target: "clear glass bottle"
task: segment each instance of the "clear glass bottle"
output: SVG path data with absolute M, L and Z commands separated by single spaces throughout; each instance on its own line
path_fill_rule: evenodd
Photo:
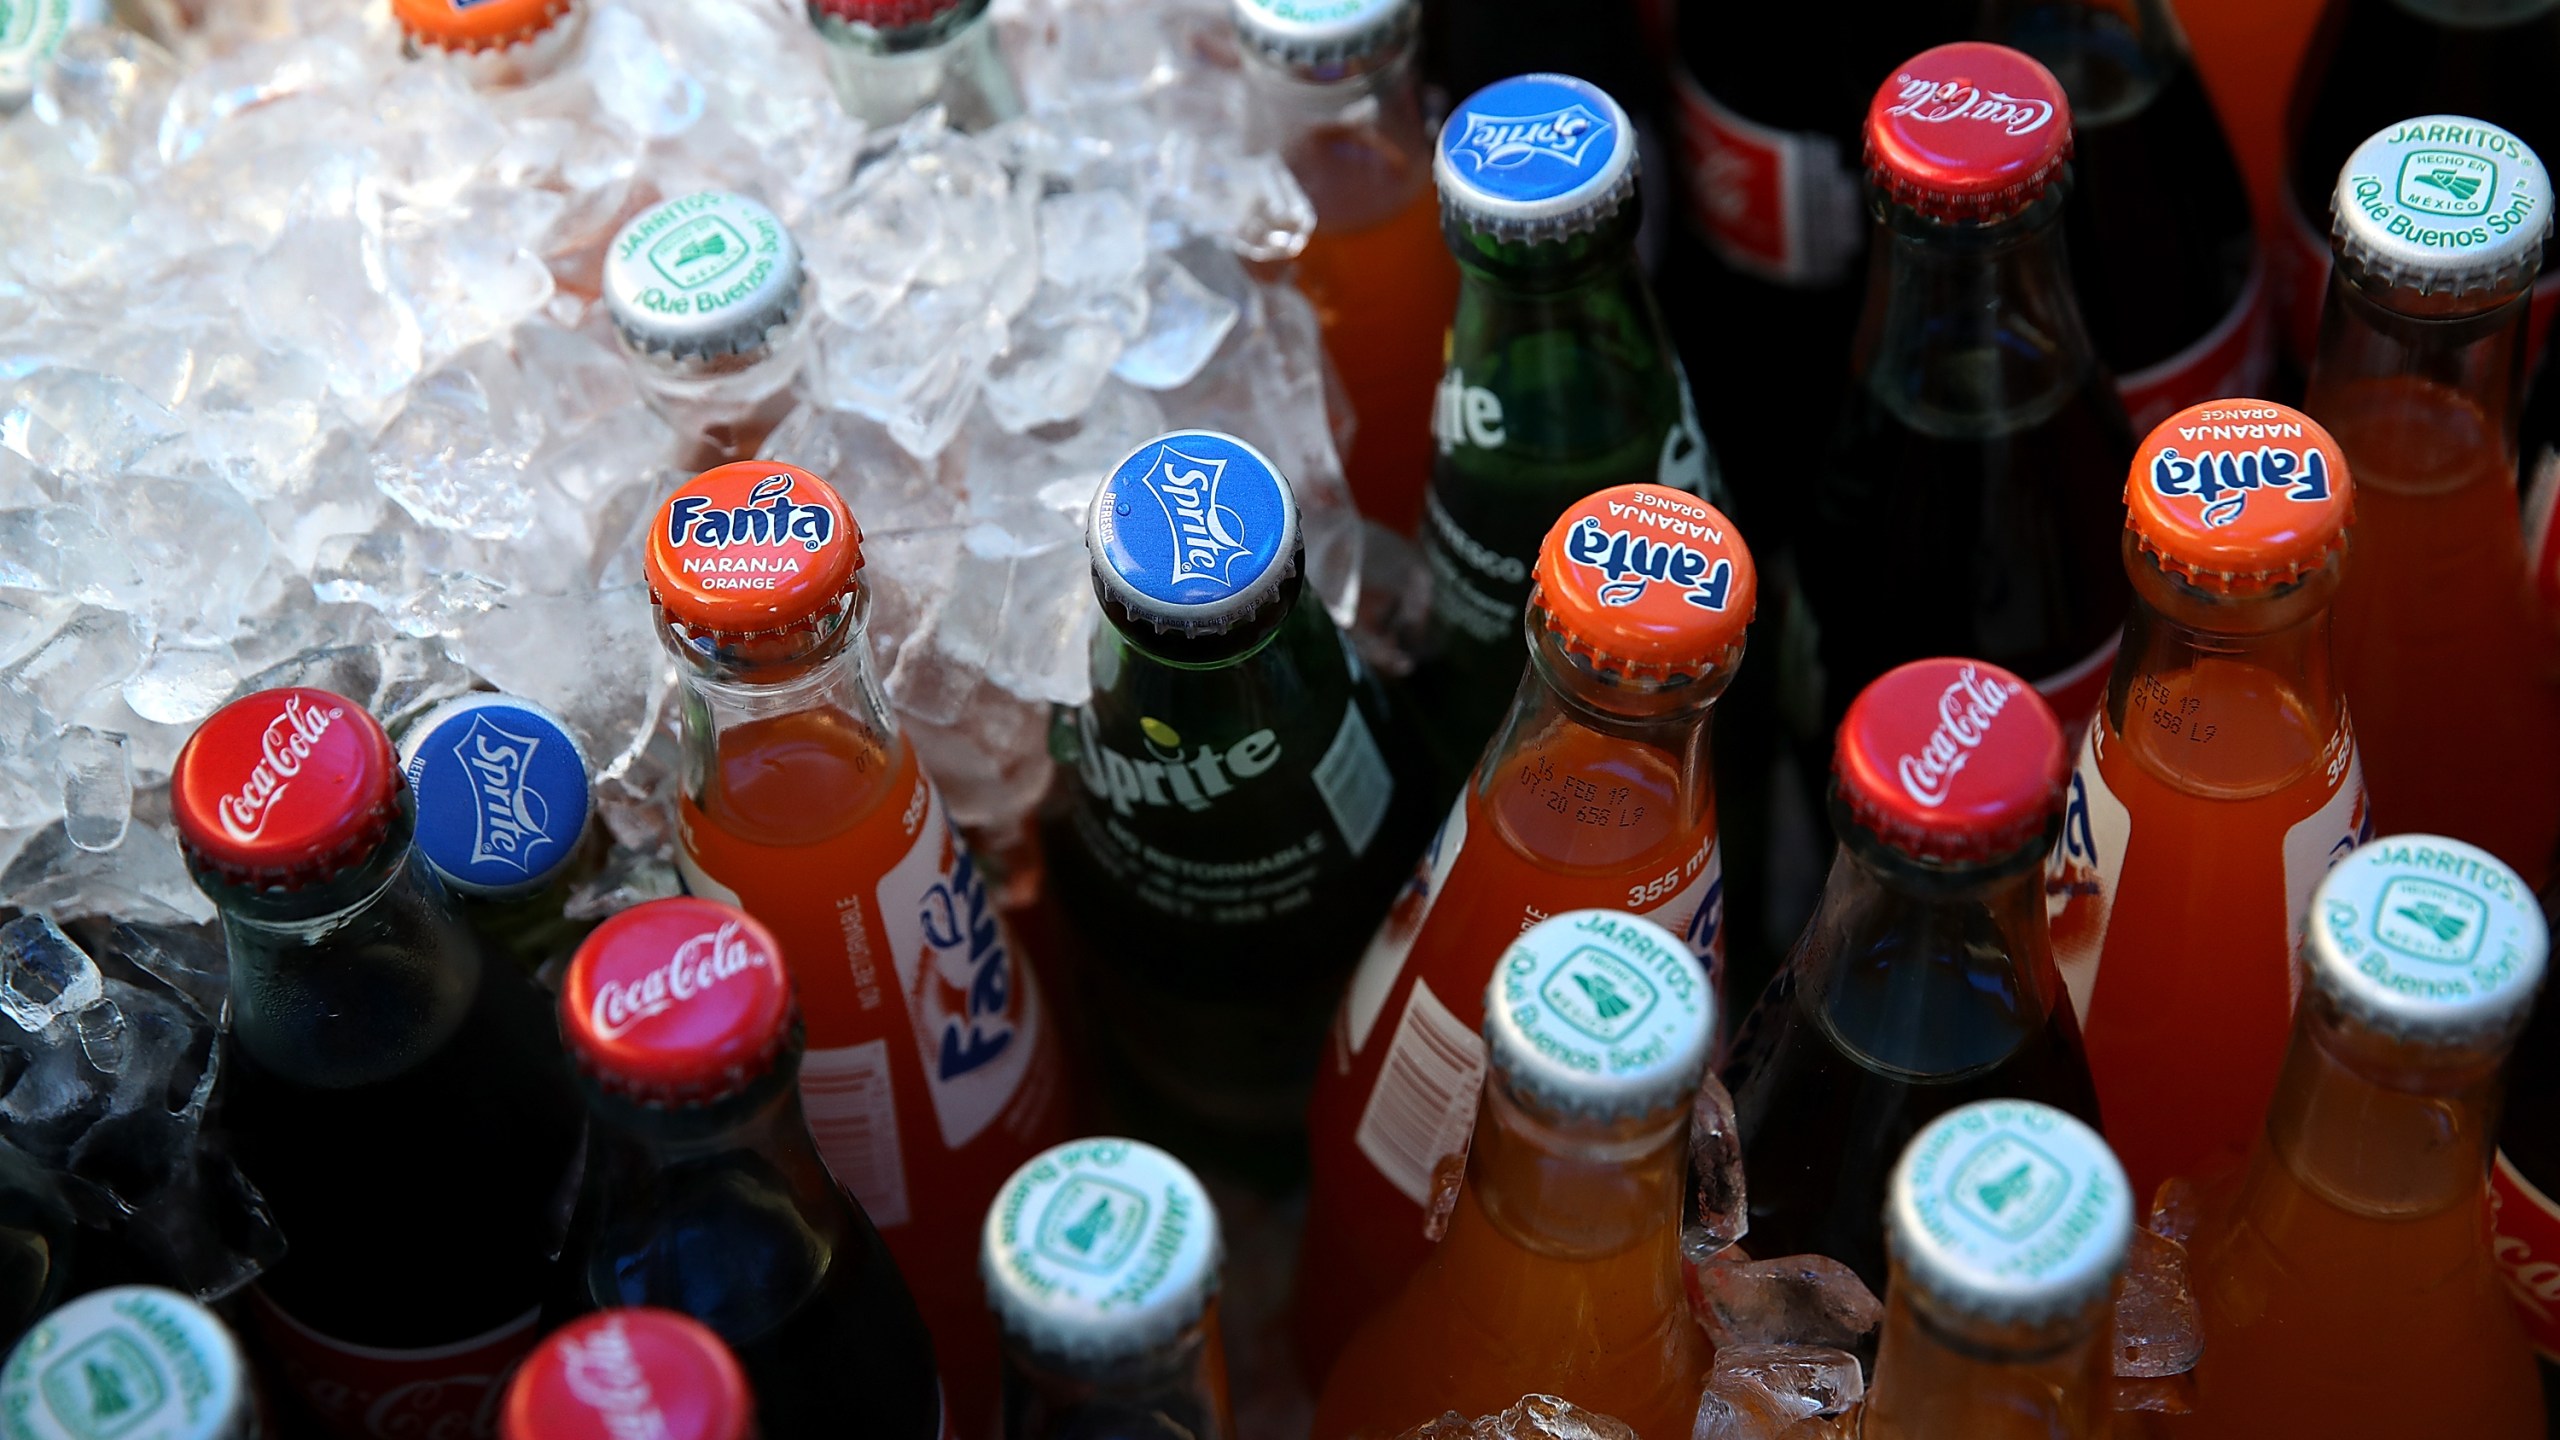
M 534 84 L 566 68 L 579 53 L 593 0 L 392 0 L 391 14 L 402 36 L 403 52 L 411 59 L 435 58 L 456 66 L 473 85 L 486 90 L 506 90 Z
M 806 0 L 809 20 L 825 43 L 825 62 L 845 111 L 871 129 L 892 128 L 930 105 L 943 105 L 951 125 L 964 132 L 979 132 L 1022 113 L 1022 97 L 998 47 L 986 0 Z
M 1017 1171 L 986 1215 L 981 1262 L 990 1306 L 1005 1339 L 1002 1440 L 1229 1440 L 1236 1434 L 1226 1372 L 1218 1295 L 1224 1250 L 1218 1212 L 1199 1180 L 1172 1155 L 1142 1142 L 1101 1136 L 1051 1148 Z
M 645 401 L 679 434 L 681 467 L 696 471 L 751 457 L 798 400 L 796 388 L 815 329 L 808 321 L 809 284 L 799 247 L 773 211 L 747 196 L 709 190 L 660 202 L 635 216 L 614 235 L 602 271 L 602 297 Z
M 591 767 L 580 743 L 560 718 L 529 700 L 477 691 L 436 707 L 412 722 L 399 737 L 403 771 L 416 801 L 416 845 L 460 904 L 473 929 L 494 952 L 549 983 L 590 926 L 569 919 L 564 910 L 573 877 L 600 864 L 608 844 L 600 827 L 591 827 Z
M 510 1379 L 497 1418 L 497 1440 L 757 1440 L 756 1397 L 738 1360 L 715 1332 L 687 1315 L 656 1307 L 617 1307 L 573 1320 L 547 1336 Z

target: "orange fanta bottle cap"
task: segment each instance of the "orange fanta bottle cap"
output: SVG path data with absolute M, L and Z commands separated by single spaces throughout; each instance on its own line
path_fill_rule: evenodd
M 2125 494 L 2129 524 L 2142 548 L 2162 566 L 2202 589 L 2237 595 L 2284 584 L 2321 567 L 2342 544 L 2353 512 L 2352 485 L 2342 450 L 2322 426 L 2290 407 L 2255 399 L 2225 399 L 2187 408 L 2157 425 L 2134 456 Z
M 528 43 L 570 13 L 578 0 L 391 0 L 392 15 L 402 30 L 417 45 L 432 50 L 477 53 Z
M 817 617 L 845 593 L 862 564 L 860 531 L 844 502 L 826 482 L 804 469 L 773 462 L 737 462 L 702 473 L 668 497 L 648 538 L 645 567 L 652 598 L 669 619 L 696 630 L 744 635 L 788 629 Z
M 1693 495 L 1658 484 L 1638 483 L 1595 492 L 1566 511 L 1543 539 L 1529 606 L 1565 649 L 1600 670 L 1639 680 L 1662 681 L 1693 677 L 1736 663 L 1757 599 L 1756 566 L 1736 529 L 1718 509 Z

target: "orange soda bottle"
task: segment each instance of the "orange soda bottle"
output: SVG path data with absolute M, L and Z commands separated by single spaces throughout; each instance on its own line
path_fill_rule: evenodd
M 1890 1181 L 1884 1219 L 1892 1276 L 1872 1384 L 1861 1419 L 1860 1440 L 2083 1440 L 2105 1435 L 2113 1370 L 2112 1295 L 2131 1255 L 2134 1202 L 2124 1170 L 2098 1133 L 2065 1112 L 2028 1100 L 1987 1100 L 1953 1109 L 1921 1130 L 1906 1147 Z
M 1717 1008 L 1708 973 L 1670 930 L 1616 910 L 1577 910 L 1540 922 L 1503 951 L 1481 999 L 1490 1070 L 1446 1236 L 1399 1295 L 1358 1330 L 1321 1391 L 1313 1426 L 1314 1440 L 1385 1440 L 1451 1409 L 1469 1417 L 1503 1409 L 1527 1393 L 1549 1394 L 1628 1423 L 1643 1440 L 1680 1440 L 1691 1432 L 1710 1352 L 1682 1289 L 1679 1241 L 1690 1107 L 1712 1048 Z
M 1327 350 L 1348 394 L 1356 426 L 1343 464 L 1360 512 L 1401 534 L 1415 532 L 1433 462 L 1432 407 L 1458 291 L 1458 272 L 1443 238 L 1430 142 L 1413 77 L 1418 0 L 1353 0 L 1316 6 L 1289 0 L 1237 0 L 1232 8 L 1245 64 L 1253 127 L 1263 143 L 1278 151 L 1314 206 L 1317 226 L 1296 265 L 1296 281 L 1315 309 Z
M 2077 1011 L 2109 1141 L 2143 1195 L 2165 1178 L 2238 1162 L 2256 1132 L 2281 1058 L 2294 1004 L 2291 943 L 2319 876 L 2370 830 L 2348 714 L 2331 681 L 2328 603 L 2334 594 L 2354 490 L 2336 444 L 2321 428 L 2283 405 L 2228 399 L 2186 409 L 2155 428 L 2132 463 L 2124 555 L 2136 598 L 2104 702 L 2086 734 L 2046 883 L 2056 959 Z
M 1709 713 L 1739 664 L 1758 589 L 1752 558 L 1726 517 L 1695 496 L 1650 482 L 1605 489 L 1570 507 L 1544 538 L 1525 620 L 1531 659 L 1506 720 L 1351 978 L 1308 1114 L 1311 1186 L 1295 1303 L 1300 1359 L 1319 1378 L 1356 1325 L 1390 1297 L 1431 1251 L 1425 1218 L 1441 1162 L 1466 1150 L 1485 1062 L 1478 1003 L 1495 957 L 1533 924 L 1567 910 L 1604 905 L 1647 916 L 1683 936 L 1720 978 L 1721 867 L 1709 757 Z
M 2525 1022 L 2546 963 L 2547 929 L 2520 877 L 2487 852 L 2459 841 L 2415 834 L 2382 839 L 2353 853 L 2319 886 L 2301 952 L 2308 987 L 2265 1127 L 2236 1186 L 2205 1193 L 2188 1247 L 2203 1336 L 2192 1416 L 2157 1427 L 2162 1440 L 2317 1436 L 2324 1440 L 2527 1440 L 2545 1433 L 2536 1362 L 2493 1260 L 2484 1190 L 2493 1149 L 2503 1062 Z
M 646 571 L 663 640 L 680 662 L 684 756 L 678 865 L 689 891 L 743 908 L 773 932 L 790 969 L 807 1032 L 799 1089 L 810 1128 L 828 1170 L 857 1197 L 894 1255 L 934 1336 L 959 1434 L 981 1434 L 991 1425 L 999 1355 L 977 1273 L 977 1221 L 1014 1167 L 1070 1134 L 1061 1049 L 1036 983 L 995 907 L 986 881 L 880 696 L 864 635 L 869 593 L 859 580 L 861 535 L 843 500 L 819 477 L 787 465 L 744 461 L 702 473 L 668 497 L 647 540 Z
M 2560 639 L 2531 601 L 2516 490 L 2517 432 L 2532 293 L 2554 200 L 2548 174 L 2530 149 L 2499 127 L 2457 116 L 2428 116 L 2394 125 L 2357 147 L 2338 177 L 2333 224 L 2334 267 L 2304 408 L 2331 428 L 2357 475 L 2361 515 L 2336 607 L 2339 679 L 2355 711 L 2378 826 L 2454 835 L 2490 850 L 2540 888 L 2560 836 Z

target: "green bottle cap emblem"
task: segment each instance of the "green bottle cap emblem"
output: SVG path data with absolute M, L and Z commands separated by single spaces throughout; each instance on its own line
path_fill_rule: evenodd
M 2455 840 L 2423 834 L 2382 837 L 2354 851 L 2329 872 L 2316 892 L 2307 920 L 2303 959 L 2313 985 L 2359 1022 L 2410 1038 L 2446 1042 L 2495 1037 L 2521 1023 L 2540 983 L 2547 958 L 2548 933 L 2539 909 L 2518 875 L 2484 850 Z
M 724 192 L 702 192 L 663 201 L 629 220 L 608 247 L 603 277 L 604 298 L 619 333 L 634 348 L 688 358 L 750 353 L 766 344 L 769 331 L 794 319 L 802 305 L 803 263 L 796 243 L 772 211 L 750 198 Z
M 246 1403 L 241 1356 L 230 1334 L 210 1312 L 186 1297 L 154 1287 L 130 1286 L 97 1291 L 63 1306 L 32 1327 L 0 1370 L 0 1435 L 9 1440 L 207 1440 L 237 1432 Z
M 2342 251 L 2369 272 L 2393 283 L 2494 282 L 2535 262 L 2551 225 L 2554 198 L 2550 178 L 2538 156 L 2513 134 L 2495 125 L 2462 116 L 2431 115 L 2393 124 L 2358 147 L 2341 171 L 2332 202 L 2334 234 Z
M 1961 1107 L 1930 1123 L 1905 1149 L 1888 1192 L 1887 1227 L 1894 1254 L 1908 1277 L 1937 1305 L 1992 1321 L 2027 1321 L 2066 1314 L 2105 1298 L 2128 1253 L 2133 1221 L 2129 1181 L 2105 1142 L 2081 1121 L 2049 1106 L 2023 1101 L 1989 1101 Z
M 1582 910 L 1555 916 L 1531 928 L 1502 955 L 1488 989 L 1484 1025 L 1493 1063 L 1513 1085 L 1544 1103 L 1575 1113 L 1609 1116 L 1636 1114 L 1687 1103 L 1703 1072 L 1715 1026 L 1715 999 L 1706 971 L 1676 935 L 1649 920 L 1612 910 Z
M 102 7 L 91 0 L 0 0 L 0 115 L 17 109 L 30 96 L 38 74 L 57 51 L 74 25 L 100 23 Z
M 1006 1183 L 986 1217 L 980 1263 L 991 1305 L 1008 1334 L 1048 1356 L 1094 1361 L 1129 1357 L 1172 1340 L 1198 1317 L 1217 1285 L 1222 1249 L 1216 1210 L 1194 1175 L 1170 1155 L 1140 1141 L 1098 1137 L 1054 1147 L 1025 1164 Z

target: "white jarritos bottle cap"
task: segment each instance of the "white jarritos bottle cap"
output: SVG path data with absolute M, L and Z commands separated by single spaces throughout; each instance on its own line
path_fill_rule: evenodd
M 1487 991 L 1483 1027 L 1493 1069 L 1521 1096 L 1552 1112 L 1595 1119 L 1631 1118 L 1689 1104 L 1705 1068 L 1716 1021 L 1715 1001 L 1704 969 L 1675 934 L 1648 920 L 1613 910 L 1566 911 L 1526 931 L 1499 959 Z
M 1337 79 L 1365 72 L 1390 56 L 1412 35 L 1419 6 L 1415 0 L 1231 0 L 1238 37 L 1247 51 L 1315 80 Z
M 1586 81 L 1562 74 L 1536 73 L 1504 79 L 1469 96 L 1450 114 L 1437 139 L 1434 172 L 1444 210 L 1478 232 L 1508 240 L 1549 241 L 1591 228 L 1616 212 L 1635 191 L 1638 145 L 1625 112 L 1607 92 Z
M 2429 835 L 2382 837 L 2354 851 L 2323 878 L 2308 913 L 2302 953 L 2310 984 L 2351 1020 L 2385 1034 L 2421 1044 L 2466 1045 L 2503 1040 L 2524 1024 L 2545 970 L 2548 936 L 2544 919 L 2521 878 L 2493 855 L 2461 841 Z
M 2496 288 L 2535 272 L 2552 222 L 2553 190 L 2547 170 L 2533 150 L 2502 127 L 2467 117 L 2433 114 L 2400 122 L 2371 137 L 2353 152 L 2340 173 L 2332 203 L 2332 234 L 2340 254 L 2377 280 L 2430 292 Z
M 2134 1223 L 2130 1182 L 2116 1157 L 2094 1129 L 2058 1109 L 2030 1101 L 1994 1100 L 1958 1107 L 1929 1124 L 1907 1145 L 1890 1181 L 1885 1217 L 1889 1247 L 1906 1279 L 1931 1308 L 1997 1324 L 2037 1324 L 2072 1315 L 2107 1299 L 2128 1255 Z
M 224 1325 L 207 1308 L 175 1292 L 147 1285 L 103 1289 L 74 1300 L 37 1322 L 20 1341 L 0 1371 L 0 1432 L 14 1440 L 205 1440 L 250 1434 L 253 1404 L 240 1349 Z
M 740 194 L 706 191 L 663 201 L 629 220 L 611 241 L 603 272 L 603 296 L 618 334 L 635 350 L 685 361 L 754 354 L 770 345 L 773 333 L 796 319 L 804 305 L 805 277 L 800 249 L 780 220 L 764 205 Z
M 105 22 L 104 0 L 0 0 L 0 116 L 22 107 L 31 96 L 37 80 L 73 27 Z
M 1181 1162 L 1153 1145 L 1102 1136 L 1052 1147 L 1018 1169 L 999 1192 L 982 1229 L 981 1269 L 992 1310 L 1005 1333 L 1042 1355 L 1080 1364 L 1108 1362 L 1136 1356 L 1173 1341 L 1198 1320 L 1218 1287 L 1223 1251 L 1217 1211 L 1196 1177 Z

